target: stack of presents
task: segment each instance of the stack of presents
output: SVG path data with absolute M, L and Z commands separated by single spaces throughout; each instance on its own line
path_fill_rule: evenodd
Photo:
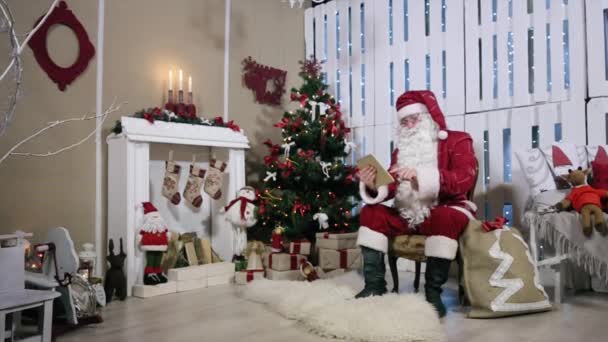
M 235 277 L 235 283 L 243 285 L 255 280 L 265 278 L 272 280 L 291 280 L 298 281 L 307 280 L 311 281 L 320 278 L 327 277 L 350 270 L 360 269 L 362 265 L 362 259 L 360 250 L 356 245 L 357 233 L 317 233 L 314 248 L 310 241 L 304 240 L 291 241 L 287 243 L 276 243 L 274 235 L 272 246 L 265 246 L 259 241 L 250 241 L 246 253 L 247 263 L 237 270 Z M 311 278 L 311 271 L 315 276 Z
M 167 247 L 167 251 L 163 254 L 161 266 L 167 277 L 167 282 L 154 285 L 134 285 L 132 294 L 137 297 L 143 298 L 204 288 L 219 285 L 230 284 L 234 278 L 235 266 L 232 262 L 224 262 L 213 250 L 209 239 L 198 238 L 195 233 L 187 233 L 179 235 L 173 233 Z

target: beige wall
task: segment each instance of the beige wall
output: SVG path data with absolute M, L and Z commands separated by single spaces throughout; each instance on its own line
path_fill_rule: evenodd
M 94 237 L 95 191 L 95 143 L 91 140 L 68 152 L 50 158 L 11 157 L 0 165 L 0 184 L 2 184 L 0 212 L 0 233 L 7 233 L 18 229 L 35 233 L 35 240 L 43 239 L 47 229 L 56 226 L 63 226 L 69 229 L 77 242 L 92 241 Z M 96 68 L 94 59 L 82 76 L 63 92 L 50 80 L 34 59 L 30 48 L 26 47 L 22 58 L 23 76 L 23 91 L 18 103 L 16 118 L 6 134 L 0 137 L 0 153 L 4 154 L 6 150 L 50 121 L 80 116 L 86 113 L 95 114 L 95 98 Z M 94 122 L 78 122 L 56 128 L 22 147 L 21 151 L 45 153 L 72 143 L 88 134 L 94 126 Z M 28 32 L 38 17 L 47 11 L 50 1 L 9 1 L 14 16 L 18 33 Z M 95 46 L 97 35 L 97 1 L 70 1 L 69 5 L 83 24 Z M 70 56 L 76 56 L 77 46 L 73 36 L 60 34 L 70 32 L 62 30 L 51 35 L 52 39 L 49 48 L 62 64 L 68 62 Z M 7 64 L 7 35 L 3 33 L 0 63 L 2 70 Z M 6 78 L 2 83 L 2 99 L 6 93 Z
M 119 102 L 128 101 L 119 113 L 108 119 L 104 131 L 104 139 L 115 120 L 138 109 L 163 104 L 169 68 L 181 68 L 193 77 L 195 100 L 201 114 L 208 118 L 223 113 L 224 0 L 106 0 L 103 103 L 105 109 L 115 98 Z M 7 233 L 17 229 L 34 232 L 41 239 L 48 227 L 67 226 L 78 245 L 95 238 L 95 143 L 91 140 L 78 148 L 54 157 L 41 159 L 12 157 L 0 165 L 0 177 L 3 187 L 0 211 L 0 233 Z M 289 71 L 287 90 L 297 83 L 298 60 L 304 57 L 303 10 L 291 9 L 279 0 L 232 0 L 231 20 L 229 114 L 246 132 L 254 147 L 248 157 L 248 170 L 265 153 L 260 142 L 269 137 L 276 139 L 281 135 L 272 125 L 281 117 L 283 109 L 254 103 L 252 93 L 241 85 L 241 60 L 250 55 L 261 63 Z M 77 116 L 95 110 L 96 74 L 95 59 L 83 75 L 65 92 L 60 92 L 39 67 L 28 47 L 24 57 L 24 94 L 19 102 L 17 117 L 7 135 L 0 137 L 0 153 L 4 151 L 48 121 Z M 66 145 L 87 134 L 93 123 L 76 123 L 58 129 L 25 146 L 23 150 L 43 152 Z M 11 1 L 19 32 L 26 32 L 47 5 L 33 0 Z M 95 46 L 97 36 L 97 1 L 70 1 L 69 5 L 85 26 Z M 66 64 L 76 54 L 77 46 L 71 37 L 62 30 L 52 35 L 50 48 L 54 57 Z M 103 206 L 105 218 L 106 195 L 104 178 Z M 105 169 L 107 149 L 104 142 L 103 157 Z
M 289 101 L 289 95 L 291 87 L 300 85 L 302 80 L 298 77 L 299 67 L 298 61 L 302 60 L 305 54 L 304 31 L 304 9 L 291 9 L 288 3 L 277 0 L 232 0 L 230 51 L 230 117 L 236 121 L 244 130 L 252 143 L 252 148 L 247 155 L 248 181 L 253 182 L 257 181 L 258 166 L 268 151 L 262 143 L 267 137 L 278 143 L 281 136 L 280 131 L 272 125 L 280 120 L 285 108 L 291 108 Z M 259 104 L 254 102 L 254 96 L 251 90 L 245 88 L 241 83 L 242 71 L 242 60 L 250 55 L 259 63 L 287 71 L 286 93 L 283 98 L 283 106 L 279 107 Z

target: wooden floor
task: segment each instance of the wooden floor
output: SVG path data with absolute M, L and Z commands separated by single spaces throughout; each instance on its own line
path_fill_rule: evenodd
M 66 342 L 173 341 L 230 342 L 235 341 L 262 342 L 329 341 L 306 332 L 296 322 L 287 320 L 268 310 L 262 305 L 246 301 L 236 296 L 236 285 L 204 289 L 142 300 L 131 298 L 124 302 L 111 303 L 103 312 L 105 322 L 99 325 L 84 327 L 61 337 L 57 341 Z M 444 300 L 451 310 L 443 321 L 448 333 L 449 341 L 486 342 L 521 342 L 525 341 L 538 342 L 550 341 L 555 342 L 608 342 L 608 295 L 589 293 L 568 296 L 560 309 L 546 313 L 490 320 L 468 320 L 457 303 L 455 286 L 451 283 L 444 293 Z M 402 291 L 411 291 L 411 273 L 402 273 Z

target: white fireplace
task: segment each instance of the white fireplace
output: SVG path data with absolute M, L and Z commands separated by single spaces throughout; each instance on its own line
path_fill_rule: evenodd
M 232 247 L 233 232 L 229 224 L 223 218 L 219 212 L 245 183 L 245 150 L 249 148 L 249 141 L 243 133 L 234 131 L 228 128 L 174 123 L 156 121 L 152 124 L 142 118 L 122 117 L 122 133 L 118 135 L 113 134 L 108 137 L 108 198 L 107 239 L 114 239 L 115 253 L 118 253 L 119 239 L 122 238 L 127 257 L 124 269 L 127 279 L 127 291 L 130 296 L 133 284 L 142 283 L 144 259 L 144 254 L 136 247 L 136 233 L 143 218 L 142 202 L 150 201 L 156 206 L 172 231 L 179 232 L 195 232 L 200 236 L 210 237 L 214 249 L 223 259 L 230 260 L 233 254 Z M 227 163 L 222 190 L 222 197 L 218 200 L 213 200 L 201 189 L 204 204 L 199 208 L 194 208 L 186 203 L 184 199 L 178 205 L 174 205 L 166 198 L 161 195 L 162 184 L 164 173 L 164 161 L 169 157 L 169 151 L 173 151 L 173 159 L 182 166 L 179 183 L 180 193 L 184 189 L 193 155 L 196 155 L 196 164 L 207 169 L 212 156 Z

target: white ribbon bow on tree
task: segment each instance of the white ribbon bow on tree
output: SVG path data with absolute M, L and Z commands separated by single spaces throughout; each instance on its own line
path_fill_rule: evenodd
M 330 177 L 329 170 L 329 169 L 332 164 L 329 162 L 320 161 L 319 163 L 320 163 L 322 170 L 323 174 L 328 178 Z
M 280 146 L 284 149 L 284 154 L 285 158 L 289 158 L 290 154 L 291 145 L 292 146 L 296 145 L 295 144 L 295 142 L 291 142 L 289 143 L 285 143 Z
M 311 121 L 315 121 L 316 119 L 316 107 L 319 103 L 319 102 L 311 100 L 309 100 L 308 103 L 311 107 Z
M 352 152 L 350 151 L 355 151 L 357 146 L 353 141 L 349 142 L 345 140 L 345 146 L 344 151 L 346 154 L 350 154 Z
M 277 172 L 272 172 L 266 171 L 266 175 L 267 175 L 263 180 L 264 182 L 268 182 L 271 179 L 276 182 Z
M 329 226 L 328 221 L 328 215 L 324 213 L 320 212 L 313 215 L 313 220 L 314 220 L 318 221 L 320 230 L 321 229 L 328 229 Z

